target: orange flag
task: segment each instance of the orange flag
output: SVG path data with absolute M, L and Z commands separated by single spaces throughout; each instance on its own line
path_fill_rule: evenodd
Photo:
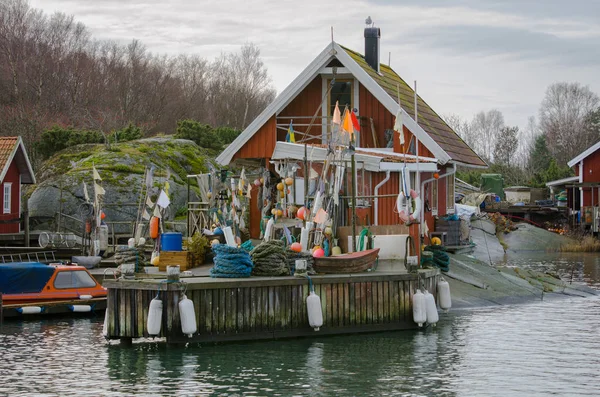
M 349 133 L 351 138 L 353 137 L 354 131 L 353 124 L 349 110 L 346 110 L 344 117 L 342 128 L 347 132 Z

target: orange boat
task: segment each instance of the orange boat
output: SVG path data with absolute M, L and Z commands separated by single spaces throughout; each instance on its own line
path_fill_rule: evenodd
M 94 279 L 85 267 L 73 265 L 32 263 L 9 263 L 0 265 L 0 293 L 2 293 L 2 317 L 11 317 L 24 316 L 32 314 L 46 314 L 76 312 L 89 312 L 106 309 L 106 302 L 107 290 Z

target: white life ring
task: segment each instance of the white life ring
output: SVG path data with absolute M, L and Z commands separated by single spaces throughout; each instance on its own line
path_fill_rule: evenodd
M 397 198 L 396 204 L 398 209 L 398 213 L 401 221 L 405 223 L 410 223 L 414 221 L 419 221 L 420 215 L 421 204 L 421 200 L 417 192 L 411 189 L 409 195 L 410 193 L 410 200 L 405 196 L 404 192 L 400 192 Z
M 412 202 L 414 208 L 413 212 L 410 214 L 409 219 L 412 223 L 412 221 L 416 221 L 418 222 L 420 218 L 421 206 L 421 200 L 418 194 L 413 190 L 410 191 Z
M 400 220 L 404 223 L 406 223 L 409 221 L 409 217 L 408 200 L 404 193 L 405 192 L 400 192 L 397 197 L 396 204 L 397 209 Z

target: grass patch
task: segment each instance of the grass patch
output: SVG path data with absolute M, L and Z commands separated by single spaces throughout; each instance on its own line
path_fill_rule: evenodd
M 578 241 L 561 246 L 560 249 L 561 252 L 600 252 L 600 240 L 592 236 L 587 236 L 582 239 Z

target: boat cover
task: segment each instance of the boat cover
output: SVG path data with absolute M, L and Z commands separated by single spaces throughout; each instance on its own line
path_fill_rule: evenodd
M 54 273 L 55 269 L 54 267 L 40 263 L 11 263 L 7 264 L 0 264 L 0 292 L 5 294 L 40 293 Z

